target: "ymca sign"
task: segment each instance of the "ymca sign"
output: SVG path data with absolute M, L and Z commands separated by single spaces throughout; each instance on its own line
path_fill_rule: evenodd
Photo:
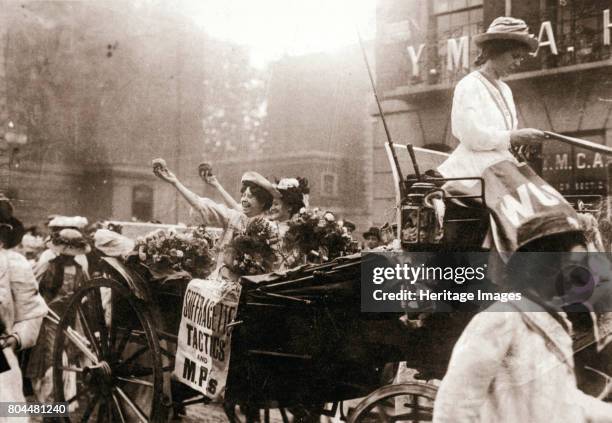
M 447 71 L 454 71 L 460 69 L 469 69 L 470 65 L 469 54 L 470 41 L 469 36 L 463 36 L 458 38 L 451 38 L 447 40 Z M 538 49 L 532 54 L 535 58 L 541 49 L 548 48 L 553 55 L 558 55 L 559 53 L 553 30 L 551 21 L 543 21 L 540 26 L 538 36 Z M 421 60 L 423 51 L 425 50 L 425 44 L 423 43 L 416 48 L 412 45 L 407 47 L 408 56 L 412 66 L 412 75 L 416 77 L 420 74 L 420 68 L 419 64 Z M 603 34 L 602 32 L 603 45 L 608 46 L 611 44 L 611 38 L 612 24 L 610 16 L 610 9 L 606 9 L 602 11 L 603 27 Z

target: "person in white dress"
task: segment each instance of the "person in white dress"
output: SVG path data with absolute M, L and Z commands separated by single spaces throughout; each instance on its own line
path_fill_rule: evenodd
M 487 31 L 474 37 L 474 41 L 482 51 L 475 62 L 479 68 L 461 79 L 455 87 L 451 115 L 452 134 L 461 142 L 450 156 L 437 170 L 445 177 L 479 177 L 487 167 L 504 160 L 517 162 L 510 150 L 511 146 L 519 146 L 546 138 L 542 131 L 530 128 L 517 129 L 518 123 L 516 107 L 511 89 L 502 79 L 518 67 L 526 55 L 537 47 L 538 41 L 528 32 L 528 28 L 524 21 L 509 17 L 499 17 L 493 21 Z
M 31 348 L 36 342 L 43 319 L 48 310 L 43 299 L 38 291 L 38 286 L 31 267 L 25 257 L 11 249 L 19 243 L 23 234 L 23 227 L 19 221 L 11 216 L 9 220 L 0 217 L 0 351 L 6 358 L 10 369 L 0 372 L 0 401 L 7 402 L 24 402 L 25 398 L 23 393 L 22 374 L 15 352 L 24 349 Z M 29 417 L 0 417 L 0 422 L 15 423 L 29 421 Z M 9 201 L 2 197 L 1 203 Z

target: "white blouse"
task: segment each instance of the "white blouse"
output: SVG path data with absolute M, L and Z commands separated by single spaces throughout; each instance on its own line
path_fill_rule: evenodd
M 245 230 L 249 219 L 243 212 L 235 210 L 224 205 L 204 197 L 200 197 L 196 210 L 199 212 L 203 224 L 207 226 L 223 228 L 223 232 L 217 241 L 215 247 L 217 255 L 216 263 L 216 267 L 210 278 L 224 277 L 231 280 L 237 280 L 236 275 L 221 275 L 220 273 L 226 264 L 226 248 L 232 241 L 235 235 Z
M 478 71 L 474 71 L 463 78 L 456 86 L 454 93 L 451 116 L 452 133 L 461 143 L 445 162 L 438 169 L 441 174 L 446 177 L 479 177 L 487 167 L 504 160 L 517 161 L 510 152 L 510 131 L 517 129 L 517 112 L 510 87 L 499 80 L 497 86 L 492 83 Z

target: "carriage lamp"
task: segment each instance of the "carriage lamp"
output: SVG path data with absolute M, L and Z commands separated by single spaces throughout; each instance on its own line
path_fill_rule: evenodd
M 427 182 L 418 182 L 411 185 L 408 191 L 404 202 L 401 208 L 401 242 L 404 247 L 427 244 L 438 244 L 442 242 L 443 234 L 443 228 L 439 224 L 435 209 L 432 203 L 434 197 L 444 198 L 444 191 L 433 183 Z

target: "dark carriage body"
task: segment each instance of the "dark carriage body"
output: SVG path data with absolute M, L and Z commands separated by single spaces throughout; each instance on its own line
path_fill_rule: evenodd
M 361 311 L 361 266 L 370 256 L 356 255 L 339 259 L 326 265 L 313 266 L 285 276 L 267 275 L 242 278 L 243 290 L 238 318 L 239 322 L 233 334 L 231 362 L 227 396 L 231 399 L 240 399 L 259 404 L 275 401 L 284 406 L 295 404 L 316 404 L 360 397 L 390 382 L 384 378 L 383 371 L 386 364 L 407 361 L 420 371 L 429 374 L 443 374 L 455 341 L 472 314 L 464 313 L 462 318 L 446 313 L 428 316 L 423 327 L 417 329 L 408 327 L 402 320 L 403 313 L 374 313 Z
M 242 278 L 243 290 L 238 318 L 240 322 L 233 334 L 231 363 L 227 394 L 229 398 L 247 399 L 252 402 L 263 403 L 272 400 L 289 405 L 293 403 L 314 404 L 363 396 L 382 385 L 381 373 L 386 362 L 396 361 L 400 354 L 393 342 L 385 342 L 385 337 L 395 330 L 398 337 L 403 333 L 397 314 L 369 314 L 360 312 L 360 286 L 361 256 L 351 256 L 326 265 L 314 266 L 286 276 L 267 275 Z

